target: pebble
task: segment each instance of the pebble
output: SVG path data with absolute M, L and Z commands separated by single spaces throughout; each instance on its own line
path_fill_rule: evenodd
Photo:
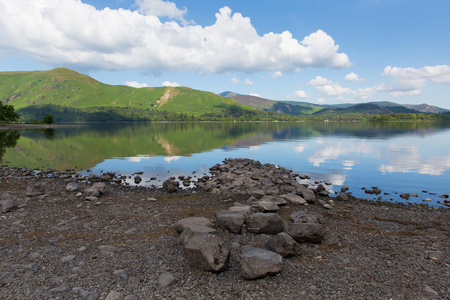
M 70 255 L 63 257 L 61 260 L 61 262 L 65 263 L 70 262 L 75 259 L 76 256 L 74 255 Z
M 118 300 L 122 298 L 122 294 L 116 291 L 112 291 L 106 296 L 105 300 Z

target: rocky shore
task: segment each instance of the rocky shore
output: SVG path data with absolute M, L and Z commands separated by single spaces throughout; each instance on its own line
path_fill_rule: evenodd
M 325 182 L 307 186 L 300 184 L 299 176 L 286 169 L 245 159 L 230 159 L 210 168 L 210 175 L 197 178 L 171 178 L 163 183 L 162 189 L 126 185 L 124 176 L 107 172 L 99 176 L 80 176 L 73 171 L 35 170 L 0 167 L 0 299 L 390 299 L 450 299 L 450 215 L 448 209 L 368 201 L 354 198 L 345 186 L 337 197 L 332 197 Z M 227 257 L 217 257 L 208 266 L 196 256 L 204 230 L 209 244 L 217 245 Z M 273 270 L 260 273 L 259 257 L 273 261 Z M 300 237 L 304 225 L 314 223 L 306 231 L 316 230 L 313 239 Z M 179 225 L 194 216 L 207 222 L 200 225 Z M 139 173 L 132 179 L 139 184 Z M 269 229 L 264 222 L 272 224 Z

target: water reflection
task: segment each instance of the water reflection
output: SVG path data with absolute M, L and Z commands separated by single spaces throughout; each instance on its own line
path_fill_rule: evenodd
M 89 169 L 93 172 L 111 171 L 127 175 L 144 170 L 143 178 L 158 177 L 160 181 L 169 176 L 188 175 L 192 172 L 202 173 L 207 172 L 209 167 L 228 157 L 249 157 L 265 163 L 274 163 L 320 180 L 331 182 L 336 190 L 342 185 L 355 186 L 354 193 L 365 197 L 360 187 L 378 186 L 389 193 L 400 192 L 410 192 L 411 187 L 432 190 L 437 193 L 445 193 L 450 165 L 450 151 L 448 145 L 450 138 L 450 124 L 446 123 L 242 123 L 206 123 L 200 124 L 164 123 L 160 124 L 105 124 L 74 128 L 56 129 L 48 132 L 36 131 L 21 131 L 13 150 L 3 148 L 4 159 L 10 162 L 9 166 L 22 166 L 33 168 L 77 169 L 81 171 Z M 145 184 L 159 184 L 151 181 Z

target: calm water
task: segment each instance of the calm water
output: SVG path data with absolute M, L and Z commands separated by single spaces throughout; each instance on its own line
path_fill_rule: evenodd
M 402 201 L 397 194 L 406 193 L 416 193 L 420 196 L 411 198 L 410 202 L 421 203 L 429 197 L 431 205 L 438 205 L 439 195 L 450 192 L 449 178 L 450 172 L 450 124 L 422 123 L 385 123 L 381 124 L 359 123 L 327 123 L 313 124 L 295 123 L 207 124 L 121 124 L 91 125 L 79 128 L 66 128 L 47 130 L 0 131 L 0 155 L 2 163 L 12 167 L 74 169 L 86 174 L 90 172 L 96 174 L 106 171 L 127 175 L 142 171 L 143 183 L 157 185 L 170 176 L 188 175 L 208 173 L 209 167 L 230 157 L 247 157 L 266 163 L 272 163 L 291 169 L 297 173 L 310 175 L 312 179 L 332 182 L 332 190 L 339 190 L 342 185 L 348 185 L 355 196 L 373 199 L 377 197 L 365 194 L 361 188 L 377 186 L 388 196 L 382 194 L 383 200 Z M 159 181 L 149 181 L 153 177 L 157 177 Z

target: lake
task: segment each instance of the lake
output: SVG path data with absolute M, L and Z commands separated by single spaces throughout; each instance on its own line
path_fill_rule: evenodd
M 129 176 L 136 172 L 143 172 L 141 185 L 159 185 L 168 177 L 181 175 L 202 176 L 213 165 L 231 157 L 244 157 L 279 165 L 300 174 L 309 175 L 312 180 L 330 182 L 329 190 L 339 190 L 344 185 L 348 185 L 354 196 L 398 202 L 406 202 L 398 196 L 403 193 L 417 193 L 419 197 L 412 197 L 408 200 L 413 203 L 428 203 L 434 206 L 441 206 L 436 202 L 444 200 L 438 196 L 450 192 L 450 123 L 416 123 L 412 122 L 396 123 L 208 123 L 92 124 L 82 127 L 39 130 L 0 131 L 0 156 L 2 164 L 12 167 L 67 169 L 74 169 L 84 174 L 98 174 L 109 171 Z M 384 192 L 378 196 L 365 194 L 363 187 L 369 189 L 376 186 Z

